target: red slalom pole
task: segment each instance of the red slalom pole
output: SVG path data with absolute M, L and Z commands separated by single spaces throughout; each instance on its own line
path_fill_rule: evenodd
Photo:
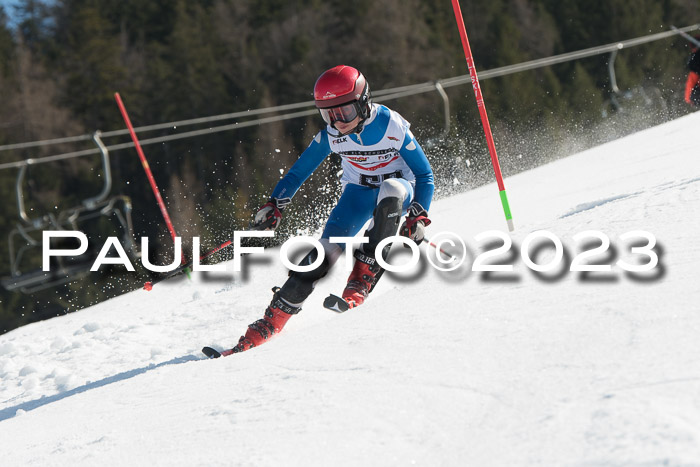
M 460 6 L 458 0 L 452 0 L 452 4 L 463 47 L 466 60 L 482 122 L 493 167 L 495 174 L 504 211 L 509 230 L 514 231 L 514 226 L 502 176 L 499 162 L 488 118 L 479 82 L 474 64 L 473 58 Z
M 114 94 L 114 95 L 124 120 L 127 126 L 141 162 L 152 189 L 161 212 L 173 240 L 175 242 L 176 233 L 167 210 L 156 183 L 144 154 L 124 105 L 118 92 Z M 183 255 L 183 262 L 184 260 L 184 253 Z

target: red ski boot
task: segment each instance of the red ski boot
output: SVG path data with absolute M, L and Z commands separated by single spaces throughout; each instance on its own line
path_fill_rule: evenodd
M 301 308 L 290 305 L 276 294 L 265 312 L 264 318 L 260 319 L 249 325 L 245 335 L 240 338 L 238 343 L 233 349 L 233 353 L 236 353 L 251 349 L 263 343 L 275 334 L 279 333 L 292 315 L 299 313 Z
M 383 270 L 377 263 L 375 258 L 365 254 L 358 250 L 356 250 L 354 255 L 356 259 L 353 270 L 349 276 L 347 285 L 342 294 L 342 298 L 347 302 L 351 309 L 362 304 L 380 277 Z

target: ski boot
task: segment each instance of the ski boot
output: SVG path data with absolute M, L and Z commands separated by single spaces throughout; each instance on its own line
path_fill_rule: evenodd
M 342 298 L 346 301 L 350 309 L 362 304 L 384 271 L 377 263 L 375 258 L 364 253 L 357 249 L 354 254 L 356 259 L 353 270 L 349 276 L 347 285 L 342 294 Z
M 278 295 L 279 288 L 274 288 L 275 295 L 266 310 L 263 318 L 256 321 L 249 325 L 245 335 L 240 337 L 238 344 L 232 349 L 234 353 L 239 353 L 260 345 L 276 334 L 280 332 L 291 316 L 300 312 L 302 308 L 291 305 Z

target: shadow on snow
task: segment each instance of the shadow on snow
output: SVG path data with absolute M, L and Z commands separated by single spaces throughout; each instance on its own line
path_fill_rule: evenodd
M 177 357 L 167 361 L 156 364 L 152 364 L 144 367 L 123 372 L 119 374 L 105 378 L 95 382 L 91 382 L 68 391 L 50 396 L 43 396 L 39 399 L 25 402 L 15 406 L 10 407 L 0 410 L 0 422 L 14 417 L 18 410 L 30 411 L 38 408 L 64 399 L 90 390 L 101 387 L 117 382 L 123 381 L 156 369 L 163 366 L 179 364 L 202 359 L 196 356 L 190 355 L 181 357 Z

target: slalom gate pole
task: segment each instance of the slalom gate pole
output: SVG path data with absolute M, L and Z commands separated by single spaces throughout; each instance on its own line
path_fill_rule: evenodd
M 156 200 L 169 231 L 173 241 L 175 241 L 176 233 L 168 212 L 155 181 L 146 158 L 124 105 L 118 91 L 114 96 L 121 113 L 135 146 L 139 157 L 156 199 Z M 186 259 L 182 253 L 182 260 Z
M 510 209 L 504 185 L 499 162 L 488 118 L 479 82 L 474 64 L 473 58 L 459 2 L 459 0 L 452 0 L 452 4 L 463 47 L 465 56 L 481 119 L 485 134 L 490 155 L 500 194 L 502 204 L 509 231 L 514 231 L 514 226 Z

